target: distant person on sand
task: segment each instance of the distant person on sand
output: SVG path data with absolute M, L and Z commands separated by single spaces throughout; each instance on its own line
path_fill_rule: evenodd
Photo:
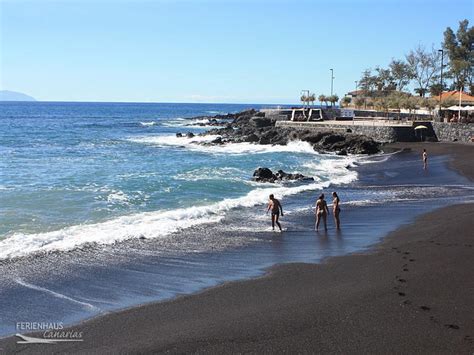
M 273 194 L 272 193 L 269 197 L 269 202 L 268 206 L 267 213 L 271 210 L 271 214 L 272 228 L 274 231 L 275 227 L 275 223 L 277 224 L 280 230 L 282 232 L 282 228 L 280 223 L 279 222 L 280 210 L 283 217 L 283 213 L 282 206 L 279 200 L 275 198 Z
M 341 209 L 340 208 L 340 200 L 336 192 L 334 192 L 332 193 L 333 199 L 333 213 L 336 226 L 337 230 L 341 229 L 340 228 L 340 217 L 339 217 Z
M 327 203 L 324 198 L 324 194 L 321 194 L 316 202 L 316 231 L 318 231 L 321 218 L 323 219 L 325 231 L 327 231 L 327 216 L 329 212 L 328 208 Z
M 423 169 L 427 170 L 427 163 L 428 155 L 426 151 L 426 149 L 423 149 L 422 157 L 423 161 Z

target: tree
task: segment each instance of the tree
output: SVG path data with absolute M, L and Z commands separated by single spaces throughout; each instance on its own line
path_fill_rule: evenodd
M 410 82 L 413 77 L 411 70 L 409 65 L 401 60 L 392 59 L 391 63 L 389 65 L 392 77 L 396 84 L 396 89 L 401 92 Z
M 361 97 L 357 98 L 356 97 L 354 104 L 355 102 L 355 106 L 358 107 L 362 107 L 365 103 L 365 99 Z
M 306 95 L 302 95 L 300 98 L 300 100 L 303 104 L 303 105 L 308 102 L 308 97 Z
M 414 89 L 415 93 L 417 93 L 420 97 L 424 98 L 427 92 L 429 92 L 429 90 L 424 88 L 419 87 Z
M 422 103 L 422 106 L 426 108 L 430 113 L 431 117 L 433 114 L 433 112 L 437 105 L 437 102 L 434 100 L 430 98 L 428 99 L 424 99 Z
M 352 101 L 350 97 L 346 96 L 342 98 L 340 103 L 342 107 L 343 106 L 346 107 L 346 106 L 350 106 L 349 105 Z
M 314 106 L 314 102 L 316 99 L 315 94 L 313 93 L 311 93 L 308 98 L 309 102 L 313 103 L 312 104 L 312 106 Z
M 454 87 L 458 90 L 464 90 L 465 86 L 469 88 L 473 95 L 473 78 L 474 74 L 473 70 L 474 64 L 474 27 L 469 27 L 469 21 L 466 19 L 459 22 L 459 29 L 455 35 L 453 31 L 449 26 L 444 33 L 444 39 L 443 46 L 447 53 L 449 60 L 449 70 L 448 74 L 454 79 Z
M 320 101 L 322 107 L 322 103 L 325 102 L 327 107 L 327 101 L 326 96 L 321 94 L 321 95 L 318 96 L 318 100 Z
M 379 94 L 381 93 L 386 95 L 387 93 L 396 89 L 396 84 L 393 77 L 391 72 L 390 69 L 384 69 L 376 66 L 375 71 L 376 73 L 372 78 L 374 85 L 377 90 Z
M 373 75 L 372 77 L 371 69 L 367 69 L 363 72 L 362 76 L 359 81 L 359 87 L 362 89 L 364 96 L 373 97 L 375 92 L 376 82 L 376 81 Z
M 326 99 L 331 103 L 331 107 L 332 107 L 339 101 L 339 97 L 335 94 L 330 96 Z
M 410 96 L 402 100 L 401 105 L 402 103 L 402 108 L 409 110 L 409 113 L 411 117 L 413 117 L 412 113 L 417 107 L 418 101 L 416 97 Z
M 406 56 L 407 63 L 414 78 L 418 85 L 417 90 L 422 98 L 426 94 L 431 83 L 436 82 L 438 78 L 437 74 L 440 68 L 440 54 L 437 50 L 433 48 L 429 51 L 425 50 L 423 46 L 419 46 L 414 50 L 410 51 Z
M 444 89 L 441 85 L 441 83 L 435 83 L 437 84 L 432 84 L 429 89 L 430 94 L 434 97 L 435 96 L 439 96 L 444 90 Z
M 447 108 L 451 106 L 457 105 L 459 103 L 454 99 L 449 98 L 441 101 L 441 105 L 443 108 Z
M 406 100 L 410 95 L 406 93 L 400 92 L 392 92 L 387 98 L 389 107 L 398 111 L 398 118 L 400 118 L 400 109 L 403 108 L 404 104 L 404 100 Z

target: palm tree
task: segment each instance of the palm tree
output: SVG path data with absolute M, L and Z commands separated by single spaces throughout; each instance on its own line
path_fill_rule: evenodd
M 339 97 L 336 95 L 332 95 L 328 97 L 327 100 L 331 103 L 331 107 L 332 107 L 339 101 Z
M 326 96 L 321 94 L 321 95 L 318 96 L 318 100 L 320 101 L 322 107 L 322 103 L 325 102 L 326 104 L 326 108 L 327 106 L 327 98 Z

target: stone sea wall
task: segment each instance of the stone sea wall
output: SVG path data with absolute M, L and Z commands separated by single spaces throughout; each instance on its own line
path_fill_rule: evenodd
M 319 125 L 309 122 L 300 122 L 280 121 L 276 123 L 276 127 L 283 127 L 295 129 L 308 129 L 320 132 L 326 132 L 330 131 L 339 132 L 348 132 L 356 134 L 365 135 L 372 138 L 378 142 L 412 141 L 416 141 L 417 139 L 415 132 L 412 126 L 402 127 L 380 126 L 374 126 L 358 125 L 350 123 L 346 125 L 339 124 L 333 127 L 324 125 Z
M 445 141 L 450 142 L 455 141 L 468 142 L 472 142 L 472 138 L 474 137 L 474 124 L 453 123 L 435 122 L 431 122 L 432 125 L 437 138 L 441 141 Z

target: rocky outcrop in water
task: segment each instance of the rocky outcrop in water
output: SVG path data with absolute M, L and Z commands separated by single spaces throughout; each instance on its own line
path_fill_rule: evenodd
M 288 181 L 296 181 L 294 180 L 303 181 L 314 181 L 314 178 L 310 177 L 306 177 L 303 175 L 298 173 L 294 174 L 284 172 L 283 170 L 278 170 L 277 173 L 273 173 L 269 168 L 257 168 L 254 172 L 252 179 L 253 181 L 262 182 L 271 182 L 269 183 Z
M 219 145 L 227 143 L 240 143 L 245 142 L 266 145 L 285 145 L 290 141 L 298 140 L 307 142 L 312 145 L 314 150 L 322 153 L 327 152 L 335 152 L 340 155 L 355 154 L 372 154 L 380 152 L 380 144 L 373 139 L 367 136 L 354 134 L 350 132 L 318 131 L 306 129 L 292 129 L 279 127 L 275 127 L 275 120 L 264 116 L 264 113 L 258 112 L 254 110 L 249 110 L 234 114 L 211 116 L 211 119 L 220 120 L 219 126 L 223 125 L 222 120 L 226 120 L 225 127 L 213 128 L 201 135 L 217 135 L 220 137 L 209 143 L 204 144 Z

